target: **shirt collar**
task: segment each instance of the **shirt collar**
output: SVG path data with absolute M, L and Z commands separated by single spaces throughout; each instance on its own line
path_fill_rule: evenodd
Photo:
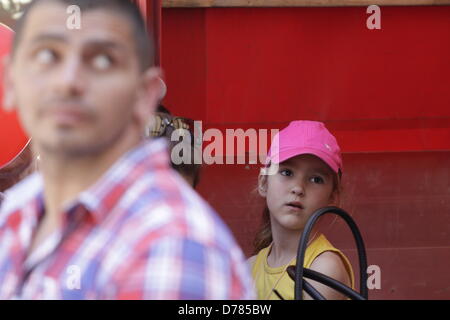
M 87 190 L 81 193 L 69 209 L 70 210 L 81 204 L 94 219 L 98 223 L 108 215 L 131 185 L 140 179 L 143 175 L 161 170 L 168 169 L 170 160 L 167 149 L 167 142 L 163 139 L 145 140 L 139 145 L 125 154 L 91 187 Z
M 81 206 L 85 208 L 84 212 L 91 215 L 95 222 L 98 223 L 108 215 L 131 185 L 148 173 L 153 174 L 157 171 L 168 169 L 170 161 L 167 149 L 167 141 L 161 139 L 148 140 L 144 141 L 118 159 L 95 184 L 88 189 L 80 193 L 78 197 L 64 208 L 64 213 L 69 214 Z M 37 214 L 32 218 L 37 222 L 45 209 L 42 175 L 39 173 L 35 173 L 17 186 L 15 192 L 6 194 L 3 209 L 6 211 L 13 211 L 28 206 L 33 202 L 33 211 Z M 23 197 L 24 192 L 32 197 L 24 200 Z

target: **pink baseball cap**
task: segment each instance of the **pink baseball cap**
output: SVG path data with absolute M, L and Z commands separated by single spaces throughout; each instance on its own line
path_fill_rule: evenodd
M 281 163 L 295 156 L 305 154 L 311 154 L 317 156 L 330 166 L 333 171 L 337 173 L 342 169 L 343 165 L 339 146 L 335 137 L 330 133 L 322 122 L 301 120 L 303 121 L 293 121 L 285 128 L 278 133 L 274 138 L 266 160 L 266 166 L 270 163 Z

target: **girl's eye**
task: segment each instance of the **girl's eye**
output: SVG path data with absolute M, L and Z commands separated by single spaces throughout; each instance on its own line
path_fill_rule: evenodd
M 284 176 L 292 176 L 293 174 L 294 173 L 290 170 L 288 169 L 284 169 L 280 171 L 280 174 Z
M 325 183 L 324 182 L 324 179 L 322 177 L 318 176 L 315 176 L 311 178 L 310 181 L 314 183 L 321 184 Z
M 105 70 L 111 67 L 112 63 L 112 62 L 111 58 L 104 54 L 99 54 L 94 57 L 92 61 L 92 64 L 95 69 L 101 70 Z
M 56 54 L 53 50 L 47 49 L 43 49 L 39 51 L 38 51 L 36 55 L 36 58 L 37 62 L 43 65 L 48 65 L 52 63 L 57 59 Z

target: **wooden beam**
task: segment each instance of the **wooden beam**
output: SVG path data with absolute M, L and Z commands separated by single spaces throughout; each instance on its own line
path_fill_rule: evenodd
M 371 5 L 388 6 L 429 5 L 450 5 L 450 0 L 370 0 L 162 0 L 163 6 L 164 8 L 199 7 L 322 7 L 345 6 L 367 6 Z

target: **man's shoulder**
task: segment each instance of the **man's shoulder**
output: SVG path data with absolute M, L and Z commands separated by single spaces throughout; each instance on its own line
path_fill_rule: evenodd
M 4 192 L 4 198 L 1 204 L 0 209 L 0 227 L 2 223 L 10 214 L 22 209 L 38 196 L 38 194 L 42 192 L 43 185 L 41 176 L 37 173 L 34 173 L 9 189 Z
M 235 244 L 234 239 L 229 229 L 214 209 L 193 189 L 186 183 L 183 178 L 174 173 L 165 176 L 165 182 L 163 187 L 156 183 L 150 185 L 141 192 L 139 197 L 135 197 L 135 203 L 130 205 L 136 212 L 130 213 L 130 220 L 124 226 L 128 231 L 131 227 L 135 231 L 132 235 L 138 237 L 148 233 L 168 234 L 178 237 L 185 237 L 206 244 L 227 247 Z M 130 195 L 136 194 L 132 186 L 129 190 Z M 141 231 L 137 232 L 136 227 Z

